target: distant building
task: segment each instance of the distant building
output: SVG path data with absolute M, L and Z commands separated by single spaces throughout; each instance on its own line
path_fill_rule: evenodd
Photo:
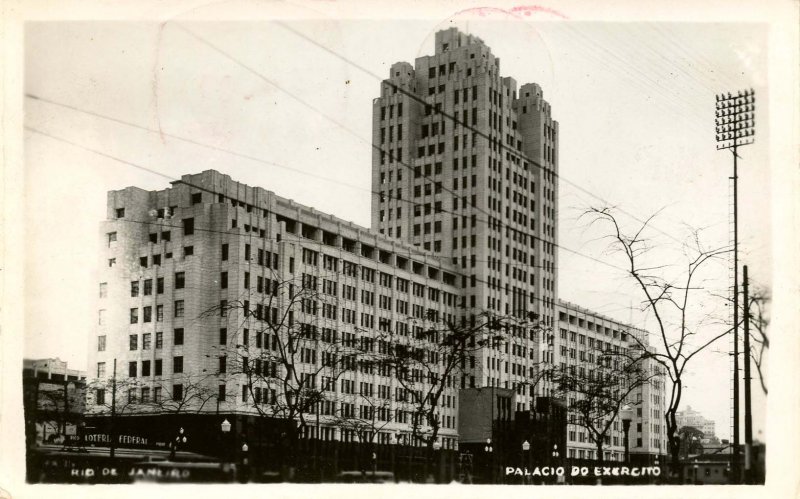
M 85 413 L 85 398 L 86 376 L 84 371 L 69 369 L 66 362 L 56 359 L 23 359 L 23 403 L 26 427 L 26 437 L 28 446 L 55 442 L 63 443 L 67 437 L 77 433 L 77 428 Z
M 703 432 L 705 438 L 712 441 L 716 438 L 715 431 L 715 421 L 705 418 L 700 412 L 693 410 L 690 405 L 684 410 L 676 412 L 676 422 L 678 429 L 685 427 L 693 427 Z
M 56 358 L 47 358 L 45 359 L 23 359 L 23 377 L 34 377 L 40 379 L 47 379 L 57 381 L 61 381 L 65 380 L 70 381 L 86 381 L 86 372 L 82 370 L 68 369 L 67 362 Z

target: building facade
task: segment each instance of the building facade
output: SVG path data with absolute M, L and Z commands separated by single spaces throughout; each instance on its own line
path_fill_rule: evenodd
M 465 307 L 528 321 L 527 325 L 512 332 L 519 344 L 508 351 L 488 348 L 480 352 L 473 374 L 479 385 L 515 389 L 520 409 L 533 407 L 535 394 L 549 394 L 549 381 L 531 382 L 540 367 L 560 360 L 541 356 L 538 346 L 553 324 L 557 292 L 558 126 L 539 86 L 532 82 L 518 88 L 515 79 L 501 76 L 500 61 L 480 39 L 452 28 L 435 33 L 435 54 L 417 58 L 413 66 L 406 62 L 393 63 L 389 77 L 381 83 L 380 96 L 373 100 L 372 229 L 447 258 L 462 272 L 461 285 Z
M 109 384 L 115 361 L 118 392 L 117 411 L 172 411 L 264 414 L 263 404 L 281 404 L 282 393 L 275 386 L 287 364 L 296 365 L 298 381 L 311 376 L 304 386 L 312 388 L 325 384 L 326 399 L 304 417 L 322 421 L 309 429 L 324 438 L 355 439 L 344 420 L 373 419 L 378 441 L 409 431 L 413 409 L 403 386 L 387 372 L 358 360 L 341 373 L 325 355 L 379 355 L 386 339 L 424 349 L 424 342 L 416 337 L 433 324 L 456 320 L 459 270 L 426 252 L 275 195 L 263 189 L 247 186 L 211 170 L 176 181 L 170 189 L 152 192 L 132 187 L 108 194 L 108 219 L 101 224 L 101 277 L 98 298 L 98 327 L 90 346 L 91 378 L 102 381 L 89 397 L 96 413 L 108 410 Z M 443 393 L 440 407 L 442 446 L 455 446 L 457 381 L 451 382 Z M 296 342 L 296 357 L 278 351 L 292 341 Z M 298 340 L 271 338 L 297 332 Z M 419 378 L 419 391 L 426 390 L 426 379 Z M 271 376 L 250 372 L 276 370 Z
M 604 368 L 610 372 L 618 371 L 627 353 L 635 354 L 637 347 L 648 344 L 646 331 L 628 325 L 568 302 L 559 300 L 558 305 L 558 337 L 561 341 L 558 354 L 562 360 L 559 367 L 582 376 L 593 371 L 599 375 Z M 631 458 L 643 462 L 652 462 L 655 457 L 667 453 L 664 419 L 665 408 L 664 375 L 654 377 L 631 392 L 626 402 L 636 411 L 629 430 L 629 450 Z M 586 428 L 576 423 L 579 415 L 572 413 L 568 415 L 567 456 L 571 458 L 597 459 L 596 447 Z M 604 448 L 605 460 L 623 460 L 625 451 L 622 421 L 618 417 L 607 432 Z M 656 365 L 651 360 L 642 365 L 642 374 L 649 377 Z M 567 407 L 572 403 L 579 394 L 569 394 Z M 605 352 L 614 352 L 610 357 Z
M 101 223 L 97 328 L 89 344 L 89 411 L 108 415 L 113 381 L 116 414 L 231 414 L 299 419 L 306 435 L 342 441 L 407 439 L 420 425 L 413 401 L 441 379 L 447 379 L 437 411 L 441 447 L 455 449 L 459 434 L 459 390 L 495 388 L 511 394 L 509 413 L 536 412 L 537 397 L 557 396 L 554 377 L 541 375 L 556 368 L 582 369 L 593 362 L 595 349 L 630 349 L 632 333 L 647 339 L 643 332 L 558 299 L 558 126 L 539 86 L 501 76 L 499 60 L 479 38 L 450 29 L 436 33 L 434 55 L 394 64 L 373 104 L 372 211 L 369 229 L 314 210 L 259 187 L 247 186 L 213 170 L 183 177 L 164 190 L 147 191 L 134 187 L 108 193 L 107 218 Z M 497 333 L 502 341 L 480 342 L 462 361 L 457 377 L 440 371 L 445 362 L 435 350 L 450 324 L 473 325 L 491 316 L 509 320 Z M 666 451 L 657 413 L 663 413 L 663 383 L 641 388 L 631 435 L 631 453 Z M 416 370 L 400 380 L 376 361 L 400 348 L 431 362 L 431 374 Z M 568 425 L 565 458 L 597 458 L 594 446 L 574 423 Z M 623 453 L 621 423 L 615 422 L 603 458 L 618 461 Z M 297 401 L 308 397 L 308 387 L 325 393 L 316 403 L 298 406 Z

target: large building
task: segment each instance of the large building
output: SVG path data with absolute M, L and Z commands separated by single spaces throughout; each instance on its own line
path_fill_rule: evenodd
M 340 418 L 371 419 L 375 409 L 379 442 L 409 430 L 414 405 L 394 376 L 378 368 L 355 364 L 341 373 L 328 366 L 329 357 L 368 352 L 378 355 L 386 338 L 424 348 L 420 332 L 434 322 L 453 321 L 458 311 L 459 271 L 449 263 L 419 249 L 298 204 L 260 188 L 247 186 L 211 170 L 176 181 L 171 188 L 153 193 L 134 187 L 108 193 L 108 220 L 102 223 L 101 268 L 98 329 L 89 346 L 93 378 L 109 379 L 115 361 L 118 376 L 130 381 L 123 389 L 131 412 L 174 409 L 163 401 L 186 402 L 185 412 L 195 411 L 256 414 L 263 410 L 253 403 L 277 404 L 276 416 L 281 416 L 281 385 L 287 364 L 297 364 L 297 385 L 304 376 L 312 376 L 303 387 L 325 386 L 329 396 L 317 409 L 321 415 L 320 437 L 347 440 L 355 437 Z M 456 440 L 456 384 L 449 385 L 441 398 L 442 446 L 451 448 Z M 107 383 L 94 391 L 95 411 L 103 411 L 108 392 Z M 205 393 L 213 400 L 202 409 L 196 408 Z M 272 338 L 297 332 L 296 339 Z M 247 376 L 248 360 L 257 373 Z M 420 378 L 419 390 L 424 391 L 426 379 Z M 299 299 L 300 290 L 314 290 Z
M 537 397 L 557 396 L 555 380 L 541 373 L 592 361 L 592 348 L 630 348 L 631 327 L 557 299 L 558 126 L 538 84 L 517 85 L 512 78 L 500 76 L 499 60 L 480 39 L 449 28 L 436 34 L 434 55 L 394 64 L 373 105 L 372 223 L 367 229 L 296 203 L 262 188 L 244 185 L 214 170 L 183 177 L 162 191 L 147 191 L 134 187 L 108 193 L 107 218 L 101 225 L 100 272 L 97 330 L 90 343 L 90 408 L 96 415 L 109 413 L 109 379 L 117 378 L 117 414 L 187 413 L 245 415 L 301 419 L 304 434 L 345 441 L 368 438 L 384 444 L 417 428 L 414 402 L 442 377 L 440 370 L 409 372 L 414 388 L 373 361 L 400 348 L 435 366 L 446 363 L 436 351 L 443 338 L 436 331 L 454 324 L 469 327 L 490 316 L 506 319 L 493 335 L 502 334 L 502 341 L 478 342 L 451 380 L 448 374 L 436 416 L 441 423 L 440 444 L 448 450 L 457 447 L 459 389 L 497 388 L 511 394 L 509 412 L 537 411 Z M 662 406 L 662 387 L 641 389 L 642 404 L 632 434 L 631 452 L 651 453 L 665 448 L 659 430 L 650 423 Z M 594 458 L 594 446 L 571 424 L 564 458 Z M 307 396 L 302 387 L 325 387 L 323 400 L 294 411 L 285 409 Z M 620 424 L 615 423 L 604 459 L 622 458 Z M 297 334 L 289 360 L 281 333 Z M 337 372 L 342 357 L 359 359 Z
M 624 362 L 629 352 L 633 358 L 637 357 L 636 350 L 648 345 L 647 332 L 568 302 L 559 300 L 558 305 L 558 337 L 562 342 L 559 348 L 560 368 L 579 373 L 579 378 L 594 371 L 598 374 L 604 369 L 611 372 L 618 371 L 620 362 Z M 667 453 L 664 414 L 666 410 L 664 375 L 650 377 L 656 365 L 653 361 L 645 361 L 641 371 L 642 379 L 649 380 L 631 392 L 625 402 L 632 406 L 635 415 L 629 428 L 629 450 L 632 458 L 642 462 L 651 462 L 653 457 Z M 585 427 L 576 423 L 579 416 L 573 413 L 569 415 L 567 443 L 568 458 L 597 459 L 596 447 Z M 622 421 L 618 420 L 613 422 L 604 446 L 605 460 L 622 460 L 624 456 L 624 438 Z M 568 408 L 579 394 L 573 394 L 568 397 Z M 603 355 L 610 351 L 612 355 Z
M 392 64 L 389 77 L 381 83 L 380 96 L 373 101 L 373 141 L 372 182 L 372 229 L 445 257 L 463 273 L 460 283 L 467 308 L 523 319 L 535 317 L 547 329 L 553 328 L 557 293 L 558 123 L 552 119 L 550 105 L 544 100 L 541 87 L 531 82 L 518 88 L 515 79 L 501 76 L 500 61 L 480 39 L 452 28 L 435 33 L 435 55 L 418 57 L 413 66 L 405 61 Z M 479 385 L 516 389 L 519 407 L 530 408 L 534 403 L 534 393 L 548 394 L 548 380 L 530 384 L 531 370 L 560 361 L 556 358 L 540 358 L 538 328 L 527 327 L 513 332 L 520 344 L 509 351 L 488 348 L 481 352 L 473 373 Z

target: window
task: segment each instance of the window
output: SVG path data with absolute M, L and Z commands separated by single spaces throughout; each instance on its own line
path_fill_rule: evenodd
M 163 321 L 163 305 L 157 305 L 156 308 L 156 321 L 159 322 Z
M 223 261 L 227 261 L 228 259 L 228 253 L 229 245 L 227 244 L 222 244 L 221 251 L 221 260 Z
M 107 283 L 100 283 L 99 286 L 99 298 L 103 298 L 107 297 Z
M 150 375 L 150 368 L 151 364 L 149 360 L 144 360 L 146 361 L 142 361 L 142 376 L 145 377 L 149 377 Z
M 108 247 L 112 247 L 117 240 L 117 233 L 115 232 L 109 232 L 111 233 L 107 233 L 107 239 Z
M 185 286 L 185 272 L 176 272 L 175 275 L 175 289 L 183 289 Z
M 183 388 L 182 384 L 174 384 L 173 386 L 172 395 L 173 401 L 181 401 L 183 398 Z
M 160 403 L 162 399 L 162 388 L 160 387 L 154 387 L 153 394 L 153 402 L 158 403 Z
M 134 324 L 138 323 L 138 308 L 131 308 L 130 311 L 130 324 Z
M 156 344 L 155 349 L 159 349 L 163 348 L 163 332 L 156 332 Z
M 174 303 L 174 317 L 183 317 L 184 315 L 184 301 L 182 300 L 176 300 Z
M 184 257 L 191 256 L 193 255 L 193 246 L 186 246 L 182 249 L 184 249 Z
M 193 193 L 191 199 L 193 205 L 198 204 L 202 202 L 202 193 L 200 192 L 196 192 L 198 193 Z
M 157 376 L 161 376 L 162 374 L 162 359 L 157 359 L 155 360 L 154 369 L 154 375 Z
M 115 212 L 116 214 L 116 218 L 124 218 L 125 214 L 125 208 L 117 208 Z
M 131 297 L 138 297 L 139 293 L 139 281 L 132 281 L 131 284 Z
M 219 373 L 224 375 L 227 371 L 227 360 L 226 356 L 220 356 L 219 359 Z
M 129 377 L 133 378 L 137 377 L 137 363 L 136 361 L 132 361 L 130 362 L 129 363 Z
M 145 306 L 143 309 L 143 321 L 144 323 L 148 323 L 152 321 L 152 307 L 150 306 Z
M 218 401 L 220 402 L 224 402 L 226 398 L 226 385 L 219 385 L 218 388 Z
M 183 371 L 183 357 L 181 356 L 175 356 L 173 359 L 173 373 L 182 373 Z
M 95 403 L 98 405 L 104 405 L 105 403 L 105 390 L 103 389 L 97 389 L 95 395 Z
M 102 336 L 98 336 L 97 351 L 101 352 L 106 350 L 106 336 L 104 335 L 100 335 Z
M 228 272 L 221 272 L 220 277 L 220 283 L 221 289 L 227 289 L 228 285 Z
M 174 345 L 183 345 L 184 339 L 184 329 L 182 328 L 176 328 L 174 331 Z
M 105 362 L 98 362 L 97 365 L 97 378 L 101 378 L 105 377 L 106 370 L 106 366 Z
M 156 281 L 156 290 L 157 294 L 163 294 L 164 292 L 164 278 L 162 277 L 158 277 Z
M 194 219 L 192 218 L 187 218 L 182 220 L 183 226 L 183 231 L 184 235 L 192 235 L 194 232 Z
M 148 279 L 144 280 L 144 288 L 143 292 L 144 296 L 148 296 L 152 295 L 152 279 Z
M 227 329 L 225 328 L 221 328 L 219 332 L 219 344 L 222 345 L 226 345 L 227 343 Z

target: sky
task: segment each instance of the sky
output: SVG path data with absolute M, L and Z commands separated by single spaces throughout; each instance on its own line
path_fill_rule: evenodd
M 25 159 L 25 357 L 58 357 L 84 369 L 95 310 L 100 221 L 105 217 L 106 191 L 132 186 L 161 190 L 181 175 L 215 168 L 244 183 L 265 187 L 280 195 L 368 227 L 369 223 L 372 101 L 392 64 L 432 53 L 434 32 L 453 26 L 481 37 L 500 60 L 501 75 L 540 84 L 560 127 L 559 297 L 639 327 L 653 328 L 652 318 L 640 311 L 641 295 L 622 274 L 620 256 L 608 251 L 608 227 L 589 224 L 586 209 L 615 206 L 626 230 L 658 212 L 646 234 L 654 243 L 653 258 L 675 277 L 681 273 L 679 244 L 697 227 L 709 248 L 729 244 L 731 153 L 716 150 L 714 131 L 715 93 L 754 88 L 757 96 L 756 143 L 740 150 L 740 260 L 749 266 L 754 286 L 769 287 L 772 281 L 767 89 L 767 32 L 763 25 L 698 23 L 591 23 L 564 21 L 558 13 L 528 16 L 490 10 L 434 20 L 311 20 L 278 22 L 198 22 L 176 19 L 165 22 L 28 22 L 25 33 L 24 85 Z M 724 340 L 689 363 L 684 402 L 717 422 L 717 435 L 728 439 L 730 379 L 728 344 Z M 726 293 L 728 266 L 724 261 L 708 268 L 693 314 L 726 313 L 707 293 Z M 764 439 L 764 400 L 753 384 L 755 437 Z

